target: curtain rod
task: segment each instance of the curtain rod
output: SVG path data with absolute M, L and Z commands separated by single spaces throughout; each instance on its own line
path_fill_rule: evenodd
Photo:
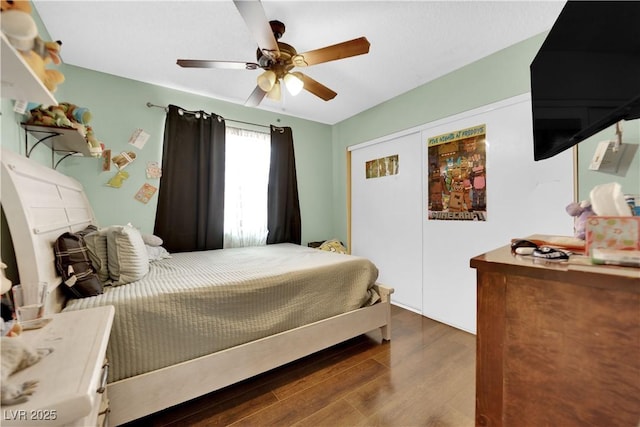
M 221 121 L 223 120 L 232 122 L 245 124 L 268 128 L 272 127 L 282 133 L 284 132 L 284 128 L 271 125 L 266 125 L 255 123 L 237 120 L 231 119 L 227 119 L 223 117 L 218 115 L 218 120 Z M 155 105 L 150 102 L 147 102 L 146 105 L 149 108 L 155 107 L 156 108 L 162 108 L 166 112 L 170 111 L 168 106 Z M 178 111 L 181 112 L 198 115 L 200 114 L 200 112 L 181 109 Z M 209 114 L 204 113 L 205 117 Z

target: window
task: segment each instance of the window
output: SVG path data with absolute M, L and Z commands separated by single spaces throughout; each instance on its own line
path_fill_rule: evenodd
M 266 244 L 267 231 L 267 204 L 268 182 L 270 162 L 270 134 L 248 130 L 226 127 L 225 192 L 224 233 L 224 248 L 262 245 Z

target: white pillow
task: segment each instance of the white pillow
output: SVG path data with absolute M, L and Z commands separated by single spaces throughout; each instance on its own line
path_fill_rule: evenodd
M 147 244 L 146 247 L 149 259 L 149 262 L 151 262 L 167 258 L 171 258 L 170 254 L 164 247 L 160 246 L 152 246 Z
M 142 238 L 145 244 L 146 245 L 155 247 L 160 246 L 163 244 L 163 240 L 159 237 L 155 235 L 150 234 L 142 233 Z
M 113 285 L 120 285 L 139 280 L 145 276 L 149 270 L 149 260 L 147 251 L 143 240 L 140 231 L 133 227 L 129 226 L 110 226 L 107 232 L 107 248 L 109 276 L 113 281 Z
M 98 276 L 99 280 L 103 283 L 107 282 L 109 279 L 108 263 L 107 244 L 107 235 L 99 231 L 95 231 L 84 236 L 84 240 L 88 250 L 89 256 Z

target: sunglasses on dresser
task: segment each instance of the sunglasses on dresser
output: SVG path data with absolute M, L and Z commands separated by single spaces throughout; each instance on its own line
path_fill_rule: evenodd
M 543 258 L 549 260 L 556 260 L 561 261 L 568 260 L 571 253 L 570 252 L 550 247 L 551 246 L 541 246 L 529 240 L 523 239 L 513 240 L 511 244 L 511 253 L 517 255 L 530 255 L 539 258 Z

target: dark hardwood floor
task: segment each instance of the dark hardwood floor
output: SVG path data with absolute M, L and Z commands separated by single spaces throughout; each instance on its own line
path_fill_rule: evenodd
M 475 336 L 395 306 L 392 309 L 392 341 L 382 343 L 379 331 L 364 335 L 251 379 L 127 424 L 127 427 L 151 426 L 413 426 L 465 427 L 474 425 L 475 397 Z

